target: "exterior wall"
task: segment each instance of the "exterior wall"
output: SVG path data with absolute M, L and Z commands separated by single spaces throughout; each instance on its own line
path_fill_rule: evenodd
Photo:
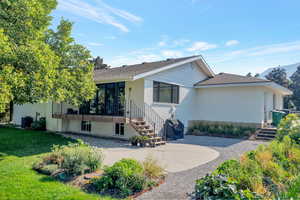
M 179 67 L 162 72 L 145 78 L 144 82 L 144 86 L 145 90 L 144 95 L 145 103 L 149 104 L 163 119 L 167 119 L 171 117 L 173 106 L 175 109 L 175 118 L 178 119 L 184 123 L 186 128 L 189 120 L 195 119 L 194 108 L 197 106 L 196 101 L 197 93 L 193 86 L 196 82 L 206 79 L 206 77 L 196 64 L 192 63 L 188 63 Z M 179 96 L 179 104 L 159 103 L 153 102 L 153 81 L 158 81 L 173 84 L 180 85 Z
M 65 132 L 77 133 L 89 135 L 102 137 L 113 138 L 128 140 L 131 137 L 139 134 L 128 124 L 124 124 L 124 136 L 115 135 L 115 123 L 101 122 L 91 122 L 91 132 L 81 131 L 81 121 L 69 120 L 64 120 L 64 126 Z
M 21 125 L 21 120 L 23 117 L 30 116 L 35 120 L 36 118 L 36 113 L 39 113 L 39 118 L 41 117 L 45 117 L 46 119 L 46 124 L 47 130 L 52 131 L 62 131 L 62 120 L 60 119 L 56 119 L 52 118 L 52 104 L 53 103 L 49 102 L 48 103 L 34 104 L 14 105 L 13 114 L 13 118 L 12 122 L 17 125 Z
M 129 81 L 125 82 L 125 94 L 127 102 L 128 102 L 129 99 L 133 100 L 139 107 L 142 107 L 144 104 L 144 79 L 139 79 L 135 81 Z
M 33 118 L 34 120 L 36 117 L 36 113 L 40 113 L 39 117 L 46 117 L 47 113 L 46 115 L 47 109 L 46 111 L 47 103 L 42 103 L 40 104 L 30 104 L 18 105 L 14 105 L 13 112 L 13 117 L 12 121 L 14 124 L 21 125 L 21 119 L 24 117 L 29 116 Z
M 264 120 L 264 89 L 257 87 L 220 87 L 218 88 L 199 88 L 197 97 L 197 105 L 194 110 L 196 113 L 196 120 L 214 121 L 227 122 L 246 123 L 253 124 L 262 124 Z

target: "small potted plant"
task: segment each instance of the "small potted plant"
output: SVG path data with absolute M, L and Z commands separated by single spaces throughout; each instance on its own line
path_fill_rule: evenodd
M 139 142 L 139 136 L 134 136 L 130 137 L 129 141 L 131 142 L 132 146 L 137 146 Z

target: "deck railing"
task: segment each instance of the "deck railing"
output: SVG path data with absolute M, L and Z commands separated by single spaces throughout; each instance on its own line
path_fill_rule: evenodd
M 125 102 L 123 110 L 123 115 L 108 115 L 96 113 L 92 113 L 84 112 L 78 107 L 73 106 L 62 103 L 52 103 L 52 116 L 56 118 L 64 118 L 77 120 L 86 121 L 92 120 L 94 121 L 121 122 L 125 121 L 125 122 L 129 119 L 130 123 L 133 120 L 143 120 L 151 126 L 156 134 L 161 137 L 165 138 L 165 129 L 164 127 L 165 121 L 151 106 L 146 103 L 142 103 L 138 105 L 137 103 L 132 100 L 129 100 Z

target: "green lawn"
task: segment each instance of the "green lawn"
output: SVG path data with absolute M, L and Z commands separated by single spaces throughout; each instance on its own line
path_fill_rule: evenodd
M 75 141 L 61 137 L 61 136 L 45 132 L 20 130 L 12 128 L 0 128 L 0 200 L 34 200 L 36 199 L 41 200 L 45 199 L 46 200 L 87 200 L 112 199 L 108 197 L 101 197 L 97 195 L 88 194 L 74 187 L 64 184 L 44 175 L 39 174 L 31 169 L 33 163 L 41 156 L 51 150 L 52 145 L 56 144 L 61 145 Z M 1 154 L 5 154 L 5 156 L 1 156 Z

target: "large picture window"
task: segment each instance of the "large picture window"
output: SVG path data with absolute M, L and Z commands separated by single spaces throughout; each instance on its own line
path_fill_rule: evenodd
M 179 86 L 177 85 L 169 84 L 161 82 L 154 81 L 153 86 L 153 101 L 156 102 L 167 103 L 171 103 L 178 104 L 179 102 Z

